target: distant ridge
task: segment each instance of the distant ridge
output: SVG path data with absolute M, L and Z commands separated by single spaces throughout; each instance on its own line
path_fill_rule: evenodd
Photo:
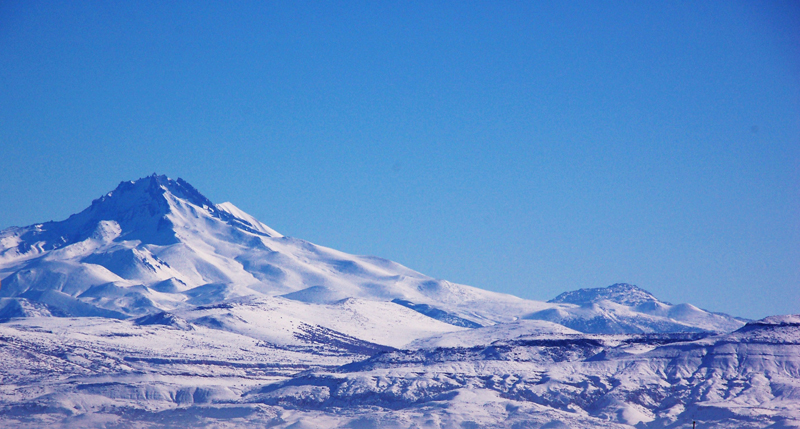
M 624 283 L 617 283 L 606 287 L 596 288 L 585 288 L 573 291 L 564 292 L 548 302 L 555 303 L 568 303 L 580 305 L 595 303 L 602 300 L 606 300 L 628 306 L 634 306 L 649 302 L 657 302 L 665 304 L 669 303 L 658 299 L 649 292 L 635 285 Z

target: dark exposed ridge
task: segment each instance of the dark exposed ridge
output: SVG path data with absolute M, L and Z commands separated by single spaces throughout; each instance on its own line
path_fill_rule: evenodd
M 790 327 L 800 327 L 800 315 L 786 315 L 784 316 L 772 316 L 760 320 L 747 322 L 746 325 L 737 330 L 736 332 L 746 332 L 762 330 L 772 330 Z
M 456 326 L 470 328 L 479 328 L 483 326 L 477 323 L 460 317 L 450 313 L 426 304 L 419 304 L 400 299 L 394 299 L 392 302 L 418 312 L 434 319 Z

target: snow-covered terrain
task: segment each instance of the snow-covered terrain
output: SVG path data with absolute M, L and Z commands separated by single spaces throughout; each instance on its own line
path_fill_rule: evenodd
M 751 322 L 684 304 L 672 305 L 635 286 L 624 284 L 564 293 L 549 302 L 532 301 L 428 277 L 396 263 L 375 257 L 350 255 L 278 233 L 230 203 L 214 204 L 185 181 L 155 175 L 122 184 L 67 220 L 0 231 L 0 426 L 162 426 L 213 425 L 295 427 L 682 427 L 696 419 L 704 427 L 800 427 L 800 317 L 783 316 Z
M 583 289 L 564 293 L 549 302 L 565 304 L 559 307 L 541 310 L 525 316 L 524 318 L 551 321 L 587 333 L 701 332 L 706 331 L 727 332 L 741 327 L 744 322 L 724 314 L 709 313 L 690 304 L 671 305 L 658 299 L 648 292 L 633 285 L 625 284 L 615 284 L 605 288 Z
M 292 405 L 305 410 L 335 410 L 339 407 L 365 407 L 376 406 L 409 416 L 435 410 L 443 402 L 478 396 L 494 407 L 491 412 L 449 416 L 457 424 L 473 420 L 481 426 L 536 427 L 557 419 L 568 427 L 611 426 L 615 423 L 645 427 L 686 427 L 696 420 L 701 427 L 800 427 L 800 319 L 795 316 L 752 323 L 731 334 L 714 335 L 702 334 L 576 335 L 538 335 L 465 348 L 443 348 L 384 352 L 367 360 L 344 366 L 334 371 L 319 371 L 265 387 L 250 394 L 251 399 L 269 404 Z

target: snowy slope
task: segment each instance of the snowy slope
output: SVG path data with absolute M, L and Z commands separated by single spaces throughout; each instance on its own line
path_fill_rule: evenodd
M 189 322 L 229 332 L 234 332 L 281 346 L 294 346 L 306 344 L 309 336 L 322 335 L 326 332 L 334 332 L 372 343 L 394 347 L 401 347 L 415 339 L 465 329 L 425 317 L 421 314 L 390 302 L 368 301 L 361 299 L 350 298 L 330 304 L 309 304 L 278 297 L 248 297 L 214 305 L 200 306 L 189 310 L 177 311 L 175 315 Z
M 546 336 L 550 338 L 560 338 L 566 335 L 575 335 L 580 333 L 561 325 L 546 321 L 532 320 L 519 320 L 514 322 L 496 324 L 491 326 L 445 333 L 420 339 L 408 344 L 405 348 L 416 349 L 447 347 L 445 348 L 462 347 L 471 347 L 491 344 L 496 341 L 501 341 L 536 336 Z

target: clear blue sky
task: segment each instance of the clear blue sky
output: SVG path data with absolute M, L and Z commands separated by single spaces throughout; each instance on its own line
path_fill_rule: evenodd
M 433 276 L 535 299 L 549 299 L 563 291 L 629 281 L 665 299 L 753 318 L 780 313 L 800 313 L 800 2 L 599 2 L 58 2 L 2 1 L 0 15 L 0 228 L 66 218 L 121 182 L 156 172 L 186 179 L 215 202 L 231 201 L 282 233 L 353 253 L 383 256 Z

